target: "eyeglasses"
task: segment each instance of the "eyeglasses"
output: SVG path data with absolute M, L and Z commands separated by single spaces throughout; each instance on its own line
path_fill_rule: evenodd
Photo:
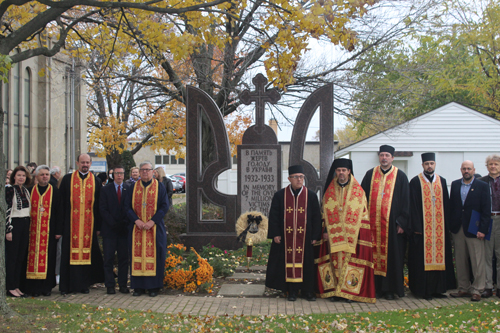
M 148 172 L 154 170 L 152 169 L 140 169 L 141 172 Z
M 126 173 L 122 172 L 116 172 L 113 174 L 118 175 L 123 175 Z
M 290 176 L 290 178 L 295 179 L 301 180 L 304 179 L 304 175 L 296 175 L 294 176 Z

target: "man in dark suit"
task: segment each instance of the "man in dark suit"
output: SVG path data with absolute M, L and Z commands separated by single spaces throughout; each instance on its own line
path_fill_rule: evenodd
M 123 166 L 118 166 L 114 168 L 114 181 L 103 187 L 101 191 L 99 207 L 102 219 L 101 232 L 100 234 L 103 238 L 104 265 L 105 283 L 107 290 L 107 294 L 115 294 L 115 281 L 113 269 L 115 256 L 116 251 L 118 260 L 118 279 L 119 291 L 122 293 L 130 293 L 127 287 L 128 269 L 129 265 L 128 252 L 128 242 L 127 238 L 128 232 L 128 221 L 123 207 L 124 199 L 129 189 L 123 182 L 125 173 Z
M 461 171 L 463 178 L 452 182 L 450 197 L 451 215 L 451 223 L 450 228 L 453 235 L 455 247 L 455 257 L 458 286 L 458 292 L 449 294 L 453 297 L 471 297 L 471 301 L 480 301 L 482 293 L 485 287 L 485 244 L 484 237 L 488 230 L 491 213 L 491 200 L 488 185 L 474 177 L 475 171 L 473 162 L 469 161 L 464 161 L 461 166 Z M 473 209 L 481 214 L 477 233 L 473 234 L 468 232 L 469 225 Z M 474 280 L 472 284 L 470 282 L 468 258 L 470 258 Z

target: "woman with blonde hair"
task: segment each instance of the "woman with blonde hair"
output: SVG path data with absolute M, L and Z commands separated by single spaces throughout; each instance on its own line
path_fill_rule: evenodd
M 164 171 L 163 167 L 157 167 L 154 171 L 154 177 L 166 187 L 167 193 L 169 201 L 169 206 L 172 206 L 173 202 L 172 200 L 173 190 L 173 186 L 172 181 L 170 178 L 166 177 L 165 171 Z

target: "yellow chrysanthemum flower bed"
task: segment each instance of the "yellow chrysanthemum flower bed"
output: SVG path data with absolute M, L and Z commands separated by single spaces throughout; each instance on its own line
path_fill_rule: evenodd
M 184 292 L 194 292 L 198 290 L 200 286 L 208 284 L 212 281 L 213 271 L 213 267 L 192 248 L 190 250 L 191 252 L 185 260 L 182 255 L 187 249 L 181 244 L 172 244 L 167 247 L 167 257 L 165 263 L 164 285 L 169 288 L 176 289 L 183 289 Z

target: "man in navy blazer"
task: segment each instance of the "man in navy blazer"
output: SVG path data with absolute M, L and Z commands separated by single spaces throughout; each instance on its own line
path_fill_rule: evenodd
M 450 228 L 453 235 L 455 247 L 455 257 L 458 286 L 458 292 L 449 294 L 453 297 L 471 297 L 471 301 L 480 301 L 482 293 L 485 287 L 486 278 L 485 271 L 485 242 L 484 238 L 488 230 L 491 213 L 491 200 L 488 185 L 474 177 L 475 171 L 473 162 L 469 161 L 464 161 L 461 166 L 462 179 L 453 180 L 450 193 L 451 221 Z M 469 225 L 473 209 L 481 214 L 477 234 L 472 234 L 468 232 Z M 474 281 L 471 285 L 470 281 L 468 258 L 470 258 Z
M 116 251 L 118 260 L 118 279 L 119 291 L 122 293 L 129 293 L 127 286 L 129 262 L 128 253 L 128 220 L 123 205 L 125 201 L 125 197 L 129 191 L 128 186 L 123 182 L 125 173 L 123 166 L 118 166 L 113 169 L 114 173 L 114 181 L 103 187 L 100 194 L 100 200 L 99 205 L 102 221 L 101 230 L 100 234 L 103 239 L 105 285 L 107 288 L 107 294 L 115 294 L 115 278 L 113 270 L 115 255 Z

